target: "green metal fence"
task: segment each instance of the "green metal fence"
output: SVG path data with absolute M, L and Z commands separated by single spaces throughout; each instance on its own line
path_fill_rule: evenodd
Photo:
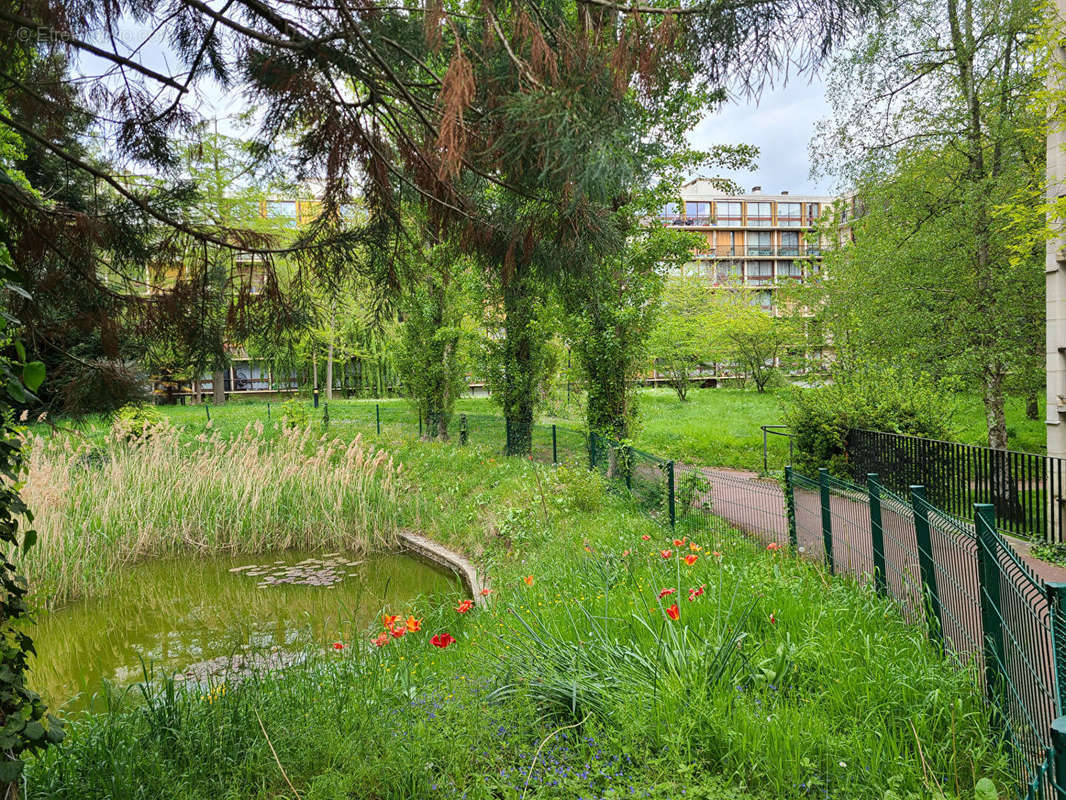
M 794 499 L 791 537 L 796 546 L 824 562 L 828 570 L 872 582 L 877 592 L 895 600 L 906 619 L 924 626 L 931 643 L 964 668 L 972 668 L 988 700 L 991 720 L 1014 746 L 1014 764 L 1024 798 L 1064 797 L 1066 771 L 1055 768 L 1056 754 L 1065 755 L 1054 731 L 1063 725 L 1060 686 L 1066 675 L 1066 643 L 1061 594 L 1064 587 L 1045 583 L 1032 573 L 997 529 L 993 505 L 975 504 L 973 522 L 959 519 L 928 503 L 924 486 L 911 486 L 907 499 L 885 488 L 872 473 L 864 487 L 836 479 L 822 469 L 817 479 L 786 469 L 786 493 Z

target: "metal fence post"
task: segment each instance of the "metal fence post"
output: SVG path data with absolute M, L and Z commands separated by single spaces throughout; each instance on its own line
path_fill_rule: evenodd
M 996 531 L 995 507 L 990 504 L 974 504 L 977 540 L 978 574 L 982 624 L 984 635 L 984 653 L 986 689 L 994 706 L 1004 658 L 1004 643 L 1001 612 L 999 548 Z
M 316 410 L 319 406 L 319 390 L 316 386 L 313 390 L 313 406 Z
M 421 439 L 423 436 L 423 428 L 421 412 L 420 409 L 418 415 L 419 438 Z
M 381 432 L 380 404 L 375 404 L 376 422 L 376 431 L 379 436 Z
M 1046 584 L 1048 599 L 1052 654 L 1054 666 L 1056 714 L 1063 715 L 1062 692 L 1063 679 L 1066 675 L 1066 639 L 1064 626 L 1066 622 L 1064 604 L 1066 597 L 1066 583 L 1051 582 Z M 1059 716 L 1052 722 L 1051 737 L 1053 757 L 1055 800 L 1066 800 L 1066 716 Z
M 597 462 L 597 435 L 594 431 L 590 431 L 589 436 L 589 469 L 595 469 Z
M 790 464 L 784 468 L 785 482 L 785 489 L 786 511 L 790 546 L 794 551 L 798 551 L 798 539 L 795 509 L 795 501 L 792 468 Z
M 271 418 L 271 407 L 270 402 L 267 402 L 266 405 L 267 410 L 268 422 Z
M 468 440 L 467 417 L 464 413 L 460 417 L 460 429 L 459 433 L 460 439 L 460 445 L 462 446 L 466 445 Z
M 763 474 L 769 474 L 768 469 L 768 456 L 767 452 L 768 446 L 768 434 L 766 426 L 762 426 L 763 440 L 763 455 L 764 467 Z
M 1053 771 L 1054 775 L 1053 796 L 1055 800 L 1066 800 L 1066 717 L 1058 717 L 1052 722 L 1051 733 Z
M 557 434 L 556 425 L 552 424 L 551 428 L 552 432 L 552 464 L 558 464 L 557 451 Z
M 940 650 L 944 649 L 942 636 L 943 626 L 942 610 L 938 592 L 935 563 L 933 558 L 925 487 L 921 485 L 910 485 L 910 492 L 918 552 L 920 576 L 925 592 L 929 610 L 932 616 L 929 627 L 931 639 Z
M 834 574 L 834 565 L 832 531 L 832 522 L 830 500 L 829 476 L 827 468 L 819 468 L 820 497 L 822 530 L 826 564 L 831 575 Z
M 209 422 L 211 421 L 210 408 L 210 404 L 205 402 L 204 406 L 206 414 L 207 421 Z
M 871 522 L 872 549 L 875 573 L 874 577 L 876 590 L 884 597 L 888 594 L 886 563 L 884 545 L 879 477 L 878 473 L 867 473 L 867 485 Z
M 675 465 L 673 460 L 667 462 L 667 478 L 668 500 L 668 507 L 669 519 L 671 527 L 675 527 L 676 519 L 675 490 Z

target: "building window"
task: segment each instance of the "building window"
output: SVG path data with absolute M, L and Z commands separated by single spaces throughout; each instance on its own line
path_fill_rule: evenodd
M 820 204 L 816 202 L 811 202 L 806 204 L 807 208 L 806 212 L 808 224 L 812 224 L 817 221 L 820 215 Z
M 693 225 L 707 225 L 711 224 L 711 206 L 710 202 L 704 202 L 686 202 L 686 224 Z
M 781 232 L 781 243 L 779 251 L 779 255 L 784 256 L 796 256 L 800 255 L 799 232 Z
M 714 282 L 717 284 L 727 284 L 735 282 L 740 278 L 740 268 L 738 262 L 723 261 L 715 264 Z
M 717 203 L 717 220 L 719 225 L 741 225 L 742 219 L 741 202 L 722 201 Z
M 772 292 L 764 290 L 752 293 L 750 303 L 753 306 L 758 307 L 767 312 L 772 311 Z
M 797 202 L 784 202 L 777 205 L 777 215 L 778 225 L 783 226 L 793 226 L 797 227 L 801 225 L 801 204 Z
M 746 282 L 750 284 L 755 284 L 759 285 L 772 283 L 773 279 L 773 261 L 748 261 L 745 270 Z
M 778 278 L 802 279 L 802 268 L 798 263 L 791 261 L 783 261 L 778 263 Z
M 678 204 L 674 203 L 668 203 L 663 208 L 661 212 L 661 219 L 666 226 L 682 224 L 681 217 L 678 211 Z
M 771 238 L 771 233 L 768 231 L 764 231 L 748 233 L 748 238 L 747 255 L 752 256 L 769 256 L 773 255 L 773 250 Z
M 771 209 L 771 203 L 767 202 L 748 202 L 747 207 L 747 222 L 749 226 L 768 227 L 772 224 Z
M 296 215 L 296 201 L 268 201 L 266 205 L 267 215 L 271 217 L 277 217 L 295 219 Z

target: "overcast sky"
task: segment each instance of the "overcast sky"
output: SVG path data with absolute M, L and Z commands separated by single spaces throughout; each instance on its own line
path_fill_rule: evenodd
M 833 186 L 826 178 L 817 183 L 810 179 L 808 146 L 816 122 L 830 113 L 824 97 L 824 85 L 818 80 L 809 83 L 806 78 L 790 81 L 787 86 L 765 90 L 758 102 L 735 102 L 726 104 L 720 112 L 703 120 L 691 134 L 691 143 L 697 148 L 720 144 L 752 144 L 760 149 L 756 170 L 727 172 L 724 176 L 734 179 L 746 192 L 754 186 L 761 186 L 764 192 L 777 193 L 785 189 L 792 193 L 829 194 Z

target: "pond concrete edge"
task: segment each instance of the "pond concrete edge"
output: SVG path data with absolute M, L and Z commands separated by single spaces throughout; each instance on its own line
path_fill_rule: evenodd
M 467 558 L 422 535 L 409 530 L 402 530 L 397 533 L 401 549 L 415 553 L 444 568 L 450 570 L 460 577 L 470 594 L 476 605 L 484 605 L 486 598 L 481 591 L 487 587 L 474 564 Z

